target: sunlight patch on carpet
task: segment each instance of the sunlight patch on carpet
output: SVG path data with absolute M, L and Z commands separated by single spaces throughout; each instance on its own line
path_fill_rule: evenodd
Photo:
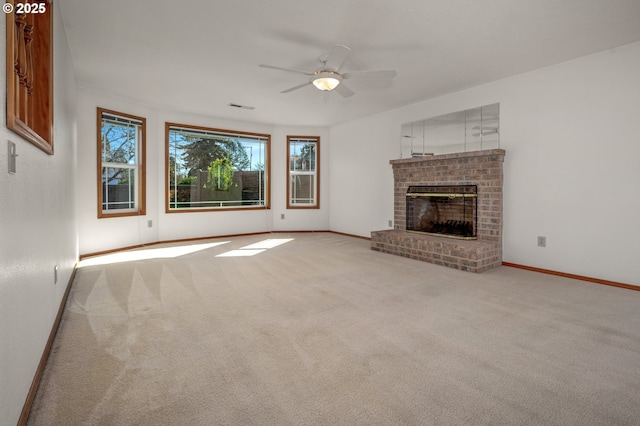
M 135 261 L 150 259 L 167 258 L 174 258 L 204 250 L 214 247 L 229 243 L 228 241 L 214 243 L 196 244 L 180 246 L 138 250 L 114 253 L 100 256 L 93 257 L 80 261 L 78 267 L 92 266 Z
M 267 251 L 263 249 L 257 250 L 251 250 L 240 249 L 236 250 L 232 250 L 215 256 L 218 257 L 247 257 L 256 255 L 265 251 Z
M 246 246 L 239 249 L 233 250 L 218 255 L 215 257 L 244 257 L 253 256 L 257 254 L 261 253 L 267 250 L 278 246 L 294 240 L 293 238 L 289 238 L 285 239 L 268 239 L 255 243 Z

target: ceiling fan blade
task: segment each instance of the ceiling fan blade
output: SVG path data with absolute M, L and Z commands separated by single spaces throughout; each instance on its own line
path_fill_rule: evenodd
M 340 45 L 334 45 L 328 55 L 324 64 L 326 68 L 334 71 L 338 71 L 352 50 L 346 46 Z
M 312 84 L 312 82 L 310 81 L 293 87 L 282 91 L 279 93 L 288 93 L 306 86 Z
M 313 72 L 309 72 L 300 70 L 286 68 L 268 65 L 262 64 L 260 64 L 259 67 L 278 70 L 282 71 L 295 73 L 302 74 L 310 76 L 313 75 Z
M 349 97 L 353 96 L 355 93 L 350 89 L 343 83 L 340 83 L 334 90 L 338 92 L 341 96 L 346 98 Z
M 357 71 L 347 72 L 342 74 L 343 79 L 346 79 L 354 77 L 361 78 L 390 79 L 393 79 L 397 74 L 397 72 L 393 70 L 377 70 L 375 71 Z

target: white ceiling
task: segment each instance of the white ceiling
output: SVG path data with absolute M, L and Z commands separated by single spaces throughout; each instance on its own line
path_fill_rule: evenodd
M 330 125 L 377 113 L 640 40 L 640 0 L 230 0 L 56 0 L 60 6 L 78 82 L 81 87 L 164 109 L 272 124 Z M 319 66 L 318 58 L 335 44 L 347 45 L 353 50 L 340 71 L 395 69 L 398 74 L 392 82 L 350 79 L 344 82 L 357 94 L 347 99 L 333 92 L 327 96 L 310 85 L 285 95 L 279 92 L 305 82 L 307 76 L 257 67 L 262 64 L 313 71 Z M 253 106 L 254 110 L 232 108 L 229 103 Z

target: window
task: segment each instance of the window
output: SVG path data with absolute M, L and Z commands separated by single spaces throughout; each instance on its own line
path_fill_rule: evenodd
M 143 118 L 98 108 L 98 218 L 140 215 L 145 215 L 145 126 L 147 121 Z
M 287 202 L 287 208 L 319 208 L 319 137 L 287 136 L 287 143 L 288 167 Z
M 166 123 L 166 144 L 167 212 L 237 209 L 262 209 L 269 208 L 269 135 L 197 127 L 170 123 Z

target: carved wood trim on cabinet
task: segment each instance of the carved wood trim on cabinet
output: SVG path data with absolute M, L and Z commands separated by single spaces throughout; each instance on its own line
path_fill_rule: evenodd
M 27 5 L 11 0 L 4 2 L 13 6 L 13 12 L 6 14 L 6 39 L 7 127 L 50 155 L 53 155 L 53 43 L 52 4 L 48 1 L 34 1 L 27 3 L 31 7 L 16 9 L 16 6 Z M 42 3 L 45 7 L 36 7 Z

